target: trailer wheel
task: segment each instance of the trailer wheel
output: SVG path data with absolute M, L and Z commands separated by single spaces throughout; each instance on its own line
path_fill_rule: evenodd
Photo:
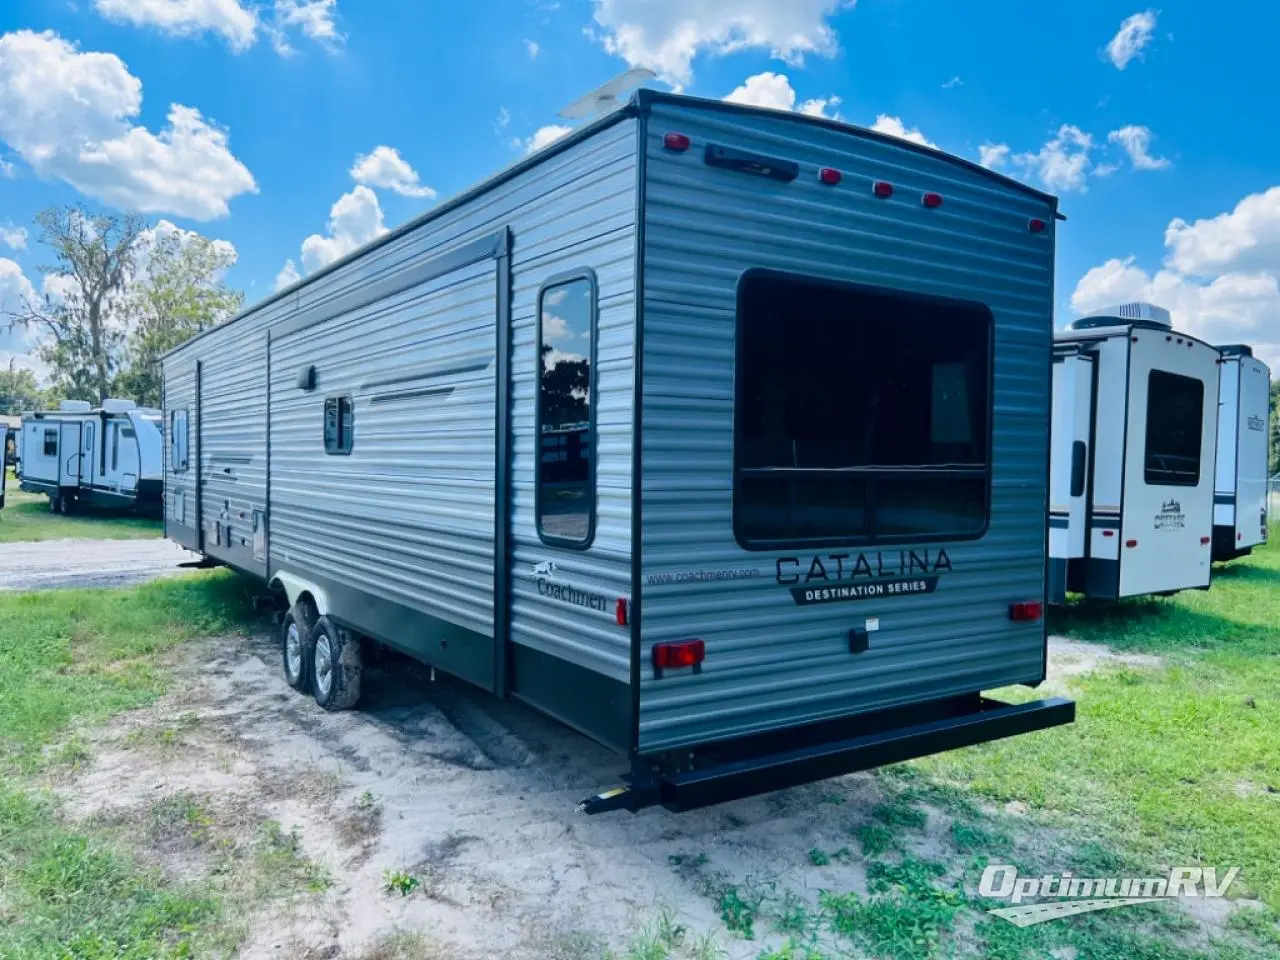
M 331 711 L 345 710 L 355 706 L 361 695 L 362 661 L 360 643 L 349 631 L 338 626 L 326 615 L 317 621 L 313 631 L 312 688 L 315 699 L 322 708 Z
M 313 653 L 314 649 L 313 629 L 315 617 L 311 607 L 305 603 L 297 603 L 287 612 L 283 620 L 281 638 L 282 668 L 287 683 L 298 692 L 305 693 L 311 691 Z
M 62 512 L 61 499 L 60 495 L 49 494 L 49 505 L 51 513 L 57 514 Z

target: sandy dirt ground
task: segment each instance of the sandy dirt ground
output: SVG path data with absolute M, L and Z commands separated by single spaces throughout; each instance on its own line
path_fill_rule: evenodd
M 124 540 L 67 539 L 36 542 L 20 542 L 0 544 L 0 590 L 31 590 L 88 587 L 114 587 L 133 584 L 180 572 L 180 564 L 199 560 L 198 556 L 169 541 L 152 539 Z
M 617 782 L 621 759 L 551 721 L 469 689 L 398 658 L 368 671 L 360 710 L 330 715 L 284 685 L 274 638 L 260 637 L 211 639 L 183 650 L 174 691 L 156 706 L 124 716 L 108 729 L 87 732 L 93 760 L 57 785 L 75 816 L 139 821 L 159 799 L 175 795 L 198 796 L 217 820 L 278 820 L 287 832 L 297 828 L 301 849 L 335 879 L 329 890 L 256 917 L 241 955 L 248 958 L 365 958 L 379 956 L 374 945 L 396 931 L 423 931 L 431 943 L 428 959 L 597 960 L 608 947 L 622 952 L 633 935 L 666 913 L 696 934 L 711 936 L 726 958 L 755 958 L 775 937 L 746 941 L 727 935 L 707 886 L 719 874 L 816 902 L 819 889 L 866 890 L 865 862 L 857 856 L 815 868 L 807 851 L 848 846 L 850 823 L 885 800 L 891 787 L 874 773 L 859 774 L 677 816 L 659 809 L 588 817 L 574 812 L 578 800 Z M 911 840 L 913 852 L 935 856 L 951 825 L 945 812 L 927 808 L 928 826 Z M 162 866 L 179 876 L 202 870 L 201 851 L 183 847 L 158 853 Z M 407 897 L 386 891 L 387 870 L 417 876 L 422 886 Z M 1106 651 L 1068 644 L 1062 668 L 1079 672 L 1081 658 L 1106 659 Z

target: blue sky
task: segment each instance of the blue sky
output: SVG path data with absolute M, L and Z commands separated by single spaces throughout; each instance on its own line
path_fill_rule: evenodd
M 1239 0 L 1230 6 L 1175 0 L 1155 8 L 1113 0 L 1055 4 L 1000 0 L 969 4 L 922 0 L 495 0 L 480 4 L 401 0 L 4 0 L 0 21 L 0 298 L 39 288 L 45 253 L 20 230 L 47 204 L 77 202 L 137 210 L 234 245 L 239 258 L 228 279 L 253 301 L 271 292 L 288 260 L 300 274 L 482 179 L 555 133 L 557 110 L 630 65 L 646 66 L 692 94 L 814 110 L 926 140 L 951 153 L 987 162 L 1058 195 L 1069 220 L 1058 233 L 1058 320 L 1113 300 L 1144 296 L 1173 308 L 1178 325 L 1213 339 L 1252 342 L 1280 361 L 1280 156 L 1273 39 L 1280 30 L 1280 6 L 1269 0 Z M 0 353 L 20 353 L 31 346 L 0 334 Z

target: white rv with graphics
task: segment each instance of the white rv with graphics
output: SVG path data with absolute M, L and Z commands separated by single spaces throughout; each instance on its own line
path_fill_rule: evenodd
M 1254 356 L 1248 346 L 1233 345 L 1218 347 L 1222 356 L 1219 394 L 1217 458 L 1214 504 L 1213 560 L 1224 561 L 1246 555 L 1267 540 L 1269 519 L 1268 476 L 1270 449 L 1270 372 L 1268 367 Z
M 7 456 L 9 432 L 9 428 L 7 424 L 0 422 L 0 509 L 4 508 L 7 478 Z
M 59 410 L 24 414 L 19 479 L 22 490 L 47 495 L 53 512 L 68 513 L 80 506 L 144 512 L 159 511 L 163 489 L 161 411 L 139 408 L 131 401 L 107 399 L 99 410 L 84 401 L 63 401 Z
M 1065 603 L 1068 591 L 1093 599 L 1109 600 L 1209 587 L 1213 533 L 1215 457 L 1218 425 L 1219 353 L 1216 348 L 1172 328 L 1167 310 L 1148 304 L 1130 303 L 1078 320 L 1056 337 L 1054 354 L 1050 510 L 1049 591 L 1051 602 Z
M 634 99 L 466 193 L 183 345 L 163 358 L 167 438 L 165 530 L 169 538 L 275 586 L 284 603 L 281 657 L 286 680 L 326 709 L 353 707 L 360 695 L 362 651 L 376 642 L 547 714 L 610 746 L 629 761 L 628 786 L 585 801 L 586 812 L 660 804 L 681 810 L 1071 721 L 1070 701 L 994 702 L 981 691 L 1045 679 L 1045 535 L 1056 199 L 954 156 L 824 118 L 642 91 Z

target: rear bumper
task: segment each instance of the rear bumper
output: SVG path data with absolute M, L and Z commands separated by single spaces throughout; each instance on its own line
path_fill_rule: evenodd
M 629 787 L 585 801 L 580 809 L 589 813 L 621 808 L 635 810 L 657 804 L 677 813 L 972 745 L 1071 723 L 1075 717 L 1075 702 L 1058 697 L 1021 704 L 1008 704 L 975 695 L 898 709 L 824 725 L 763 735 L 709 748 L 686 761 L 693 769 L 636 768 Z

